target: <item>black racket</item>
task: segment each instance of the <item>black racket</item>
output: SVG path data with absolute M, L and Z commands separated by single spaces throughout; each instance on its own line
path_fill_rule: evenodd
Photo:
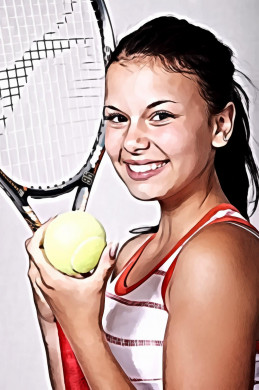
M 25 2 L 0 5 L 1 24 L 0 29 L 1 44 L 0 63 L 0 185 L 34 232 L 41 224 L 28 202 L 29 198 L 46 198 L 58 196 L 77 188 L 73 209 L 85 209 L 89 194 L 104 151 L 104 126 L 102 121 L 105 75 L 105 66 L 114 47 L 114 38 L 109 16 L 103 0 L 58 0 L 54 2 L 29 0 Z M 82 373 L 70 347 L 58 323 L 59 337 L 66 389 L 88 389 Z
M 0 5 L 1 13 L 5 16 L 6 24 L 0 29 L 4 40 L 3 54 L 0 59 L 0 185 L 34 232 L 41 224 L 28 202 L 28 198 L 46 198 L 59 196 L 78 187 L 72 210 L 80 209 L 84 210 L 99 164 L 104 153 L 104 126 L 101 119 L 103 110 L 105 66 L 114 47 L 114 38 L 109 16 L 103 0 L 57 1 L 54 8 L 45 1 L 45 8 L 31 0 L 27 0 L 21 13 L 20 7 Z M 16 19 L 13 17 L 18 13 L 24 17 Z

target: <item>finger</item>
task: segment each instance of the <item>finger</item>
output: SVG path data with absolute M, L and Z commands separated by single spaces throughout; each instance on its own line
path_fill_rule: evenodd
M 25 241 L 25 247 L 28 254 L 28 255 L 33 257 L 36 256 L 37 252 L 38 252 L 42 242 L 43 242 L 44 229 L 39 228 L 34 234 L 33 236 Z
M 29 255 L 30 255 L 31 247 L 31 241 L 33 237 L 33 236 L 29 238 L 25 241 L 25 247 L 26 251 L 28 254 Z
M 31 236 L 30 238 L 26 239 L 25 244 L 26 250 L 32 238 Z
M 79 279 L 83 279 L 88 276 L 86 275 L 88 274 L 82 274 L 78 273 L 74 275 L 71 275 L 72 278 Z
M 44 284 L 46 288 L 51 289 L 53 289 L 52 285 L 46 283 L 41 274 L 39 269 L 38 269 L 33 261 L 33 259 L 30 260 L 30 265 L 28 273 L 29 279 L 32 287 L 41 298 L 43 298 L 40 291 L 37 286 L 35 282 L 36 278 L 40 278 L 42 279 L 42 283 Z
M 118 242 L 114 242 L 113 244 L 112 242 L 109 253 L 110 258 L 114 260 L 116 259 L 118 250 L 119 244 Z
M 66 283 L 69 278 L 68 276 L 62 273 L 53 267 L 49 262 L 43 249 L 40 249 L 37 254 L 37 256 L 31 257 L 32 262 L 33 262 L 37 269 L 39 273 L 43 283 L 47 288 L 54 289 L 58 289 L 59 283 Z
M 28 275 L 32 281 L 33 283 L 35 280 L 35 273 L 37 268 L 37 272 L 40 272 L 41 276 L 44 277 L 42 271 L 43 268 L 44 270 L 45 263 L 49 264 L 49 265 L 45 265 L 50 267 L 51 267 L 49 263 L 47 259 L 43 250 L 39 248 L 39 245 L 42 239 L 43 234 L 44 230 L 40 228 L 34 233 L 33 237 L 26 240 L 26 249 L 28 253 L 29 257 L 29 270 Z
M 95 272 L 93 276 L 96 281 L 100 281 L 102 282 L 106 280 L 109 276 L 115 264 L 116 256 L 118 248 L 118 243 L 111 243 L 106 246 L 106 247 L 101 257 Z
M 41 292 L 38 288 L 35 282 L 36 278 L 40 278 L 41 277 L 40 273 L 38 269 L 35 265 L 31 259 L 30 261 L 30 265 L 28 273 L 28 276 L 32 287 L 36 292 L 36 293 L 40 295 L 42 299 Z
M 47 286 L 46 285 L 43 280 L 40 276 L 37 276 L 35 279 L 35 284 L 37 288 L 38 288 L 42 295 L 45 300 L 47 299 L 48 301 L 48 297 L 51 297 L 51 289 Z
M 32 237 L 28 238 L 25 242 L 25 246 L 28 253 L 29 254 L 30 254 L 35 250 L 36 250 L 43 245 L 44 238 L 46 230 L 47 229 L 49 225 L 55 217 L 50 219 L 46 222 L 47 223 L 42 224 L 36 231 Z
M 54 322 L 55 320 L 55 316 L 53 308 L 51 302 L 53 302 L 53 291 L 46 287 L 42 280 L 40 276 L 37 276 L 35 280 L 35 285 L 38 291 L 40 291 L 40 295 L 42 298 L 42 300 L 38 301 L 38 311 L 41 317 L 47 321 L 50 322 Z
M 29 261 L 29 266 L 28 275 L 31 282 L 34 283 L 35 281 L 36 276 L 40 275 L 39 274 L 39 272 L 32 260 L 31 257 Z
M 34 236 L 39 245 L 39 247 L 43 245 L 43 244 L 45 233 L 49 225 L 56 217 L 52 217 L 54 218 L 51 218 L 43 224 L 37 230 L 34 234 Z

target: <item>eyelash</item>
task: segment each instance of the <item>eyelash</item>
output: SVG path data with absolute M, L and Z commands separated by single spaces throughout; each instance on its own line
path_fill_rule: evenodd
M 168 117 L 161 119 L 162 122 L 165 118 L 166 119 L 169 117 L 173 118 L 174 120 L 176 117 L 177 116 L 169 112 L 161 110 L 162 111 L 158 111 L 153 114 L 150 119 L 153 120 L 153 118 L 157 115 L 164 114 Z M 154 120 L 155 122 L 159 122 L 160 121 Z
M 152 120 L 155 122 L 159 122 L 165 120 L 169 117 L 173 118 L 174 120 L 176 117 L 177 116 L 169 112 L 162 110 L 160 111 L 158 111 L 152 114 L 150 120 Z M 114 123 L 121 123 L 126 122 L 128 121 L 127 117 L 122 114 L 116 113 L 110 113 L 112 114 L 104 115 L 104 120 L 107 121 L 111 121 Z M 158 115 L 164 115 L 162 114 L 166 115 L 166 117 L 162 119 L 158 120 L 153 120 L 153 118 Z M 118 118 L 118 122 L 113 121 L 115 120 L 113 119 Z
M 104 120 L 108 121 L 112 121 L 116 118 L 120 119 L 124 119 L 123 120 L 116 122 L 113 123 L 117 123 L 126 122 L 128 120 L 124 115 L 116 113 L 111 113 L 113 114 L 104 115 Z

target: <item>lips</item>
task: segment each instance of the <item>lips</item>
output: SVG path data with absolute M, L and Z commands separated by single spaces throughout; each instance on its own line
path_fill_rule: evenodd
M 123 162 L 126 164 L 127 174 L 134 180 L 147 180 L 147 179 L 160 173 L 165 167 L 168 162 L 168 160 L 162 161 L 154 161 L 146 160 L 138 161 L 128 160 Z

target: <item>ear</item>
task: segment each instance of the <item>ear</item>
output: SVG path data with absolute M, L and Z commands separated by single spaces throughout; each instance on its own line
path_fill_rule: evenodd
M 233 130 L 235 116 L 236 112 L 235 107 L 233 102 L 229 102 L 221 112 L 213 117 L 212 124 L 213 128 L 212 141 L 212 145 L 217 148 L 225 146 L 230 138 L 232 134 Z

